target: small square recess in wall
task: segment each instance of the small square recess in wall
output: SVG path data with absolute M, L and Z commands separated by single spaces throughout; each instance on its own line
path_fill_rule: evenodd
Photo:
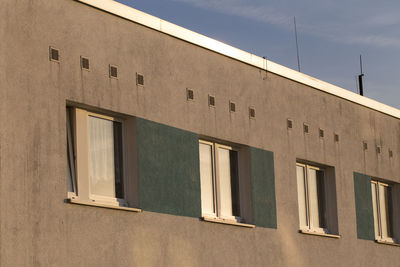
M 249 116 L 251 119 L 255 119 L 256 115 L 256 111 L 254 107 L 249 107 Z
M 363 149 L 366 150 L 368 149 L 368 144 L 365 140 L 363 143 Z
M 187 88 L 186 91 L 186 96 L 188 101 L 194 101 L 194 93 L 193 89 Z
M 118 78 L 118 70 L 117 66 L 111 65 L 109 65 L 109 74 L 110 78 Z
M 86 57 L 81 56 L 81 68 L 85 70 L 89 70 L 90 68 L 90 63 L 88 58 Z
M 136 73 L 136 77 L 137 85 L 142 86 L 144 86 L 144 75 L 140 74 L 141 73 Z
M 338 134 L 334 134 L 334 140 L 335 142 L 339 142 L 339 135 Z
M 59 50 L 55 48 L 50 46 L 49 49 L 49 57 L 50 61 L 52 61 L 59 62 L 60 58 L 59 54 Z
M 288 129 L 292 129 L 293 127 L 293 120 L 289 119 L 287 119 L 287 127 Z
M 319 136 L 320 138 L 324 138 L 324 130 L 323 129 L 319 129 Z
M 308 135 L 309 131 L 309 125 L 305 123 L 303 125 L 303 129 L 304 133 L 307 133 Z
M 215 97 L 211 95 L 209 95 L 208 98 L 208 105 L 211 107 L 215 107 Z
M 230 101 L 229 104 L 229 108 L 230 112 L 234 113 L 235 111 L 236 113 L 236 104 L 234 102 Z

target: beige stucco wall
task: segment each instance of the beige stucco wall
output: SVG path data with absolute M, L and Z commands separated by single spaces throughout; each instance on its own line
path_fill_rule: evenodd
M 400 120 L 269 73 L 264 80 L 266 72 L 71 0 L 18 0 L 2 0 L 0 4 L 0 169 L 0 266 L 240 266 L 341 266 L 394 265 L 400 261 L 400 248 L 357 239 L 353 182 L 353 170 L 400 183 Z M 202 222 L 197 219 L 146 212 L 136 213 L 66 204 L 66 151 L 65 106 L 67 100 L 144 118 L 219 139 L 274 151 L 275 163 L 278 229 L 257 228 L 253 229 Z M 307 160 L 335 167 L 340 240 L 299 234 L 295 169 L 296 158 Z M 48 49 L 50 45 L 60 48 L 61 60 L 60 64 L 48 61 Z M 90 58 L 91 72 L 81 71 L 79 61 L 81 54 Z M 108 74 L 108 63 L 119 66 L 119 79 L 109 79 Z M 136 87 L 135 72 L 145 74 L 145 87 Z M 186 87 L 194 88 L 195 102 L 186 101 Z M 208 108 L 207 94 L 216 95 L 216 108 Z M 249 105 L 256 107 L 256 120 L 248 120 Z M 229 113 L 228 105 L 229 100 L 236 102 L 237 113 Z M 301 128 L 304 121 L 310 125 L 310 134 L 304 135 Z M 294 129 L 286 130 L 286 118 L 294 119 Z M 382 145 L 383 151 L 379 157 L 375 151 L 375 144 Z M 319 139 L 318 127 L 325 129 L 325 139 Z M 363 152 L 362 140 L 368 141 L 369 149 Z M 334 143 L 333 133 L 339 133 L 340 143 Z M 389 159 L 388 148 L 393 149 L 394 157 Z

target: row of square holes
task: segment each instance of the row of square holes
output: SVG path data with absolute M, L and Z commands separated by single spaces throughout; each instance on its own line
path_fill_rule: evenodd
M 60 59 L 59 50 L 55 48 L 50 46 L 49 51 L 49 58 L 51 61 L 60 62 Z M 109 74 L 110 78 L 118 78 L 118 70 L 117 66 L 109 64 Z M 85 70 L 89 70 L 90 66 L 89 59 L 85 57 L 81 56 L 80 60 L 81 64 L 81 68 Z M 136 78 L 137 85 L 144 85 L 144 76 L 138 73 L 136 75 L 137 80 Z M 209 94 L 208 99 L 208 105 L 211 107 L 215 107 L 215 97 Z M 192 89 L 187 89 L 187 100 L 194 100 L 194 93 Z M 229 108 L 230 112 L 236 112 L 236 104 L 230 100 L 229 104 Z M 249 116 L 250 118 L 255 119 L 255 108 L 253 107 L 249 107 Z
M 382 152 L 382 147 L 380 146 L 376 146 L 376 153 L 379 154 Z M 368 143 L 365 141 L 363 141 L 363 148 L 364 150 L 368 150 Z M 393 151 L 390 149 L 388 149 L 389 157 L 392 158 L 393 156 Z
M 191 89 L 187 88 L 187 100 L 193 101 L 194 99 L 194 91 Z M 208 103 L 210 107 L 215 107 L 215 97 L 210 95 L 208 97 Z M 229 106 L 230 112 L 234 112 L 236 111 L 236 107 L 234 102 L 230 101 Z M 255 110 L 253 107 L 249 107 L 249 114 L 250 118 L 255 118 Z M 303 129 L 304 133 L 308 134 L 309 132 L 309 125 L 305 123 L 303 125 Z M 287 121 L 287 128 L 291 129 L 292 127 L 293 129 L 293 122 L 290 118 Z M 319 131 L 319 136 L 320 138 L 324 138 L 325 132 L 324 134 L 324 130 L 320 128 Z M 335 133 L 334 134 L 334 140 L 335 142 L 339 142 L 339 135 Z M 368 149 L 367 143 L 363 142 L 364 151 Z M 378 154 L 381 153 L 381 149 L 378 145 L 376 150 Z M 393 157 L 393 151 L 389 149 L 389 157 Z
M 188 101 L 194 101 L 194 93 L 193 89 L 187 88 L 186 91 L 186 97 Z M 216 105 L 215 96 L 209 95 L 208 96 L 208 103 L 209 107 L 215 107 Z M 256 115 L 256 112 L 254 107 L 250 106 L 249 109 L 249 118 L 254 119 L 255 119 Z M 229 101 L 229 111 L 233 113 L 236 112 L 236 106 L 235 102 L 231 101 Z
M 303 125 L 303 129 L 304 133 L 309 133 L 309 125 L 305 123 Z M 287 121 L 287 128 L 293 128 L 293 121 L 289 119 Z M 320 128 L 319 131 L 319 137 L 324 138 L 324 130 Z M 368 145 L 366 141 L 363 141 L 363 148 L 364 150 L 368 150 Z M 339 142 L 339 135 L 335 133 L 334 136 L 334 138 L 335 142 Z M 380 154 L 382 149 L 381 148 L 380 146 L 376 146 L 376 151 L 379 155 Z M 390 159 L 391 158 L 393 157 L 393 152 L 390 148 L 388 151 Z
M 50 61 L 60 62 L 60 59 L 59 50 L 55 48 L 50 46 L 49 49 L 49 57 Z M 109 65 L 109 74 L 110 78 L 118 78 L 118 69 L 117 67 L 113 65 Z M 80 60 L 81 64 L 81 68 L 85 70 L 89 70 L 90 66 L 89 59 L 85 57 L 81 56 Z M 210 107 L 215 107 L 215 97 L 209 94 L 208 99 L 208 103 Z M 144 76 L 138 73 L 137 74 L 137 84 L 143 86 L 144 84 Z M 187 89 L 187 100 L 194 100 L 194 93 L 192 89 Z M 236 104 L 230 100 L 229 104 L 229 108 L 230 112 L 236 112 Z M 249 107 L 249 117 L 253 119 L 255 118 L 255 108 L 253 107 Z
M 287 119 L 287 127 L 288 129 L 292 129 L 293 127 L 293 120 L 289 119 Z M 303 125 L 303 132 L 307 134 L 309 133 L 309 125 L 305 123 Z M 319 136 L 320 138 L 324 138 L 325 134 L 323 129 L 319 128 Z M 334 140 L 335 142 L 339 142 L 339 135 L 335 133 L 334 134 Z
M 60 62 L 60 57 L 59 50 L 53 47 L 49 47 L 49 57 L 50 61 L 59 62 Z M 86 70 L 90 70 L 90 63 L 88 58 L 82 56 L 81 55 L 80 60 L 81 69 Z M 109 67 L 109 77 L 117 79 L 118 77 L 118 67 L 110 64 Z M 136 81 L 137 85 L 144 86 L 144 77 L 141 73 L 136 73 Z
M 60 62 L 59 50 L 53 47 L 49 47 L 49 58 L 51 61 Z M 109 74 L 110 78 L 118 78 L 118 67 L 110 64 L 109 67 Z M 80 60 L 81 64 L 81 68 L 85 70 L 89 70 L 90 66 L 89 59 L 85 57 L 81 56 Z M 144 85 L 144 77 L 142 74 L 136 73 L 136 78 L 137 85 Z M 187 100 L 194 101 L 194 90 L 187 88 Z M 215 97 L 209 94 L 208 99 L 208 105 L 211 107 L 215 107 Z M 249 118 L 255 119 L 255 107 L 249 107 Z M 230 100 L 229 104 L 229 108 L 230 112 L 236 112 L 236 104 Z M 304 123 L 303 128 L 304 133 L 309 133 L 309 126 Z M 287 121 L 287 127 L 292 129 L 293 125 L 293 121 L 289 119 Z M 324 138 L 324 130 L 319 128 L 319 137 Z M 363 143 L 363 149 L 368 151 L 368 144 L 365 140 Z M 335 133 L 334 138 L 335 142 L 339 142 L 339 135 Z M 379 155 L 382 150 L 380 146 L 376 146 L 376 151 Z M 389 158 L 393 157 L 393 151 L 389 148 Z

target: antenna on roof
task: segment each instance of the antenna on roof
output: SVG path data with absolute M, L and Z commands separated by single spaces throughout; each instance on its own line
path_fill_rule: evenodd
M 297 57 L 298 69 L 299 73 L 301 71 L 300 69 L 300 65 L 299 50 L 298 45 L 297 30 L 296 19 L 294 15 L 294 23 L 295 37 L 296 45 Z
M 364 76 L 362 68 L 362 56 L 360 53 L 360 75 L 358 75 L 359 92 L 359 93 L 362 97 L 364 95 L 363 86 L 363 76 Z
M 263 80 L 266 80 L 267 78 L 268 68 L 268 64 L 267 66 L 268 62 L 267 57 L 265 56 L 263 57 L 265 64 L 265 77 L 263 77 Z

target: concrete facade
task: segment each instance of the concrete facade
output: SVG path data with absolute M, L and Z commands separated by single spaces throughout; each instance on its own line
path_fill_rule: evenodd
M 400 119 L 321 91 L 255 67 L 72 0 L 45 1 L 3 0 L 0 4 L 0 115 L 2 123 L 0 130 L 0 266 L 296 266 L 351 266 L 396 265 L 400 260 L 400 248 L 357 239 L 353 172 L 359 172 L 400 184 Z M 205 222 L 195 218 L 144 211 L 140 213 L 66 204 L 66 102 L 80 104 L 119 114 L 135 116 L 224 141 L 256 147 L 274 152 L 277 229 L 257 227 L 253 229 Z M 340 239 L 299 234 L 296 174 L 296 158 L 335 167 L 338 218 Z M 49 61 L 49 45 L 60 49 L 60 63 Z M 80 55 L 90 58 L 91 71 L 80 70 Z M 118 65 L 119 79 L 109 79 L 108 64 Z M 136 71 L 145 76 L 145 87 L 136 86 Z M 186 88 L 194 89 L 195 101 L 186 101 Z M 211 109 L 207 104 L 208 94 L 215 95 L 216 107 Z M 249 119 L 248 106 L 256 108 L 256 119 Z M 228 107 L 229 100 L 236 102 L 236 113 L 230 113 Z M 310 134 L 303 134 L 303 122 L 310 126 Z M 287 118 L 293 119 L 293 129 L 287 129 Z M 318 128 L 325 130 L 324 138 L 319 137 Z M 363 140 L 368 143 L 368 150 L 363 150 Z M 379 155 L 376 151 L 376 146 L 383 148 Z M 334 134 L 339 135 L 339 142 L 335 142 Z M 393 157 L 389 157 L 388 149 L 393 151 Z

